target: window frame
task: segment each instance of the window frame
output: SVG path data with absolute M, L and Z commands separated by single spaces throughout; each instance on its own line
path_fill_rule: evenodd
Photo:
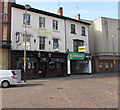
M 76 34 L 76 33 L 75 30 L 76 32 L 75 25 L 75 24 L 71 24 L 71 32 L 72 34 Z
M 73 50 L 74 52 L 78 52 L 78 47 L 80 46 L 84 46 L 84 41 L 82 40 L 73 40 Z M 76 44 L 75 45 L 76 42 L 80 42 Z M 79 46 L 79 44 L 80 44 L 80 45 Z
M 53 45 L 53 50 L 60 48 L 59 47 L 59 39 L 57 38 L 53 38 Z M 55 45 L 54 43 L 57 43 L 57 47 L 55 48 L 54 44 Z M 54 41 L 58 41 L 56 42 L 54 42 Z
M 45 17 L 39 17 L 39 27 L 41 28 L 45 28 Z M 42 22 L 42 20 L 43 20 L 43 21 Z
M 53 30 L 58 30 L 58 24 L 59 26 L 58 20 L 53 20 Z
M 47 37 L 43 36 L 39 36 L 39 50 L 45 50 L 45 38 Z M 40 40 L 41 38 L 41 42 Z
M 23 25 L 25 25 L 25 20 L 27 20 L 26 23 L 26 25 L 30 25 L 31 23 L 31 15 L 27 13 L 28 14 L 24 13 L 23 14 Z M 27 17 L 28 17 L 28 18 L 27 19 Z
M 86 36 L 86 29 L 83 25 L 81 28 L 81 36 Z

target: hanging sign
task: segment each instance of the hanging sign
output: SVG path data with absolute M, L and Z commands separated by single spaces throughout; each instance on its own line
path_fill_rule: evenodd
M 68 55 L 68 59 L 73 60 L 84 60 L 85 58 L 85 54 L 84 53 L 80 53 L 70 52 Z
M 86 47 L 84 46 L 79 46 L 78 48 L 78 52 L 86 52 Z

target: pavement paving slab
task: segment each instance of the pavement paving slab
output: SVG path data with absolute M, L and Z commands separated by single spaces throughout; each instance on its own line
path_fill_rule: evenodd
M 2 89 L 2 108 L 118 108 L 118 74 L 116 73 L 94 73 L 96 74 L 89 75 L 83 74 L 75 75 L 71 75 L 70 77 L 50 78 L 35 80 L 28 80 L 27 83 L 22 82 L 10 87 L 11 88 L 4 89 L 0 88 L 1 91 Z

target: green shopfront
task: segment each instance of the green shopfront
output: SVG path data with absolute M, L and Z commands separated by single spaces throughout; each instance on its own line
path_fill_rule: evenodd
M 91 64 L 91 59 L 88 59 L 85 53 L 81 53 L 69 52 L 68 57 L 68 63 L 67 61 L 68 65 L 68 74 L 72 74 L 83 73 L 92 73 L 91 67 L 92 69 Z

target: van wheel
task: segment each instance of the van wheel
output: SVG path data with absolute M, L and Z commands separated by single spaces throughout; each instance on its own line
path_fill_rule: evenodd
M 10 83 L 7 81 L 3 81 L 2 84 L 2 88 L 5 88 L 9 87 Z

